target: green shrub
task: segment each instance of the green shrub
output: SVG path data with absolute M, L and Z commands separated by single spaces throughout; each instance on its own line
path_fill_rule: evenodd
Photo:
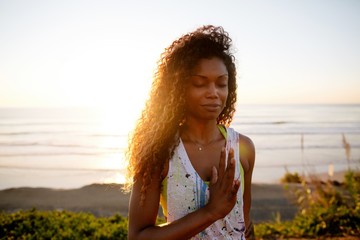
M 360 236 L 360 178 L 359 173 L 348 171 L 345 176 L 344 182 L 343 186 L 337 187 L 330 183 L 324 184 L 318 181 L 312 181 L 309 183 L 302 181 L 301 187 L 295 192 L 299 209 L 298 213 L 292 221 L 284 222 L 279 221 L 268 223 L 259 224 L 255 226 L 256 235 L 264 239 L 275 239 L 291 237 L 313 238 L 317 237 L 356 236 Z
M 12 214 L 4 213 L 0 213 L 0 239 L 127 239 L 127 219 L 119 215 L 115 215 L 107 218 L 97 218 L 93 215 L 89 213 L 75 213 L 67 211 L 38 211 L 35 209 L 28 211 L 20 211 Z
M 283 183 L 301 183 L 303 179 L 302 178 L 297 172 L 294 173 L 286 172 L 284 176 L 280 181 Z

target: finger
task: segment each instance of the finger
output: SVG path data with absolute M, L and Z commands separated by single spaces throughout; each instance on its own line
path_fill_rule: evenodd
M 234 157 L 234 151 L 232 147 L 229 152 L 227 160 L 226 171 L 232 171 L 232 168 L 234 168 L 235 162 L 233 164 L 232 161 L 235 160 Z
M 230 189 L 233 184 L 235 173 L 235 159 L 233 157 L 233 151 L 231 148 L 229 155 L 228 164 L 226 170 L 225 177 L 226 175 L 226 185 L 229 187 L 226 189 Z
M 234 180 L 233 183 L 233 185 L 228 197 L 229 201 L 230 201 L 235 198 L 236 198 L 238 191 L 240 187 L 240 181 L 236 180 Z
M 232 148 L 231 147 L 229 152 L 228 159 L 228 164 L 230 160 L 234 158 L 234 149 Z
M 226 171 L 226 177 L 231 184 L 231 186 L 234 180 L 235 174 L 235 160 L 236 159 L 232 158 L 228 160 L 228 165 Z
M 217 170 L 215 166 L 212 167 L 211 183 L 211 184 L 215 184 L 216 183 L 218 179 L 218 175 Z
M 238 191 L 240 187 L 240 181 L 238 180 L 234 180 L 232 192 L 233 194 L 237 194 Z
M 219 166 L 219 169 L 218 174 L 221 179 L 223 175 L 224 175 L 225 169 L 225 164 L 226 156 L 225 147 L 223 147 L 221 151 Z

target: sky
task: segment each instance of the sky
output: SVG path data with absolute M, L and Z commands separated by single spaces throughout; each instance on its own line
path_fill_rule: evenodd
M 238 74 L 238 102 L 246 104 L 305 104 L 360 103 L 360 0 L 314 0 L 290 1 L 286 0 L 222 1 L 203 0 L 163 1 L 156 0 L 148 1 L 69 0 L 57 1 L 0 0 L 0 107 L 98 107 L 123 109 L 135 112 L 142 108 L 151 84 L 151 79 L 160 55 L 171 42 L 182 35 L 203 25 L 210 24 L 221 26 L 228 32 L 233 40 Z

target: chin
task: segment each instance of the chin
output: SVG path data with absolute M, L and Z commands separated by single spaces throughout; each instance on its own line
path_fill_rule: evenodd
M 202 118 L 210 121 L 211 120 L 215 120 L 215 122 L 218 118 L 220 114 L 207 114 L 207 115 L 202 117 Z

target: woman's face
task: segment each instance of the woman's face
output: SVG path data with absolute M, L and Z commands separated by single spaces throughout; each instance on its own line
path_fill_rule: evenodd
M 205 120 L 216 120 L 224 108 L 225 106 L 228 95 L 228 72 L 224 62 L 219 58 L 213 57 L 209 59 L 200 59 L 199 61 L 192 71 L 186 90 L 186 95 L 185 99 L 186 103 L 186 111 L 187 117 L 193 117 Z

